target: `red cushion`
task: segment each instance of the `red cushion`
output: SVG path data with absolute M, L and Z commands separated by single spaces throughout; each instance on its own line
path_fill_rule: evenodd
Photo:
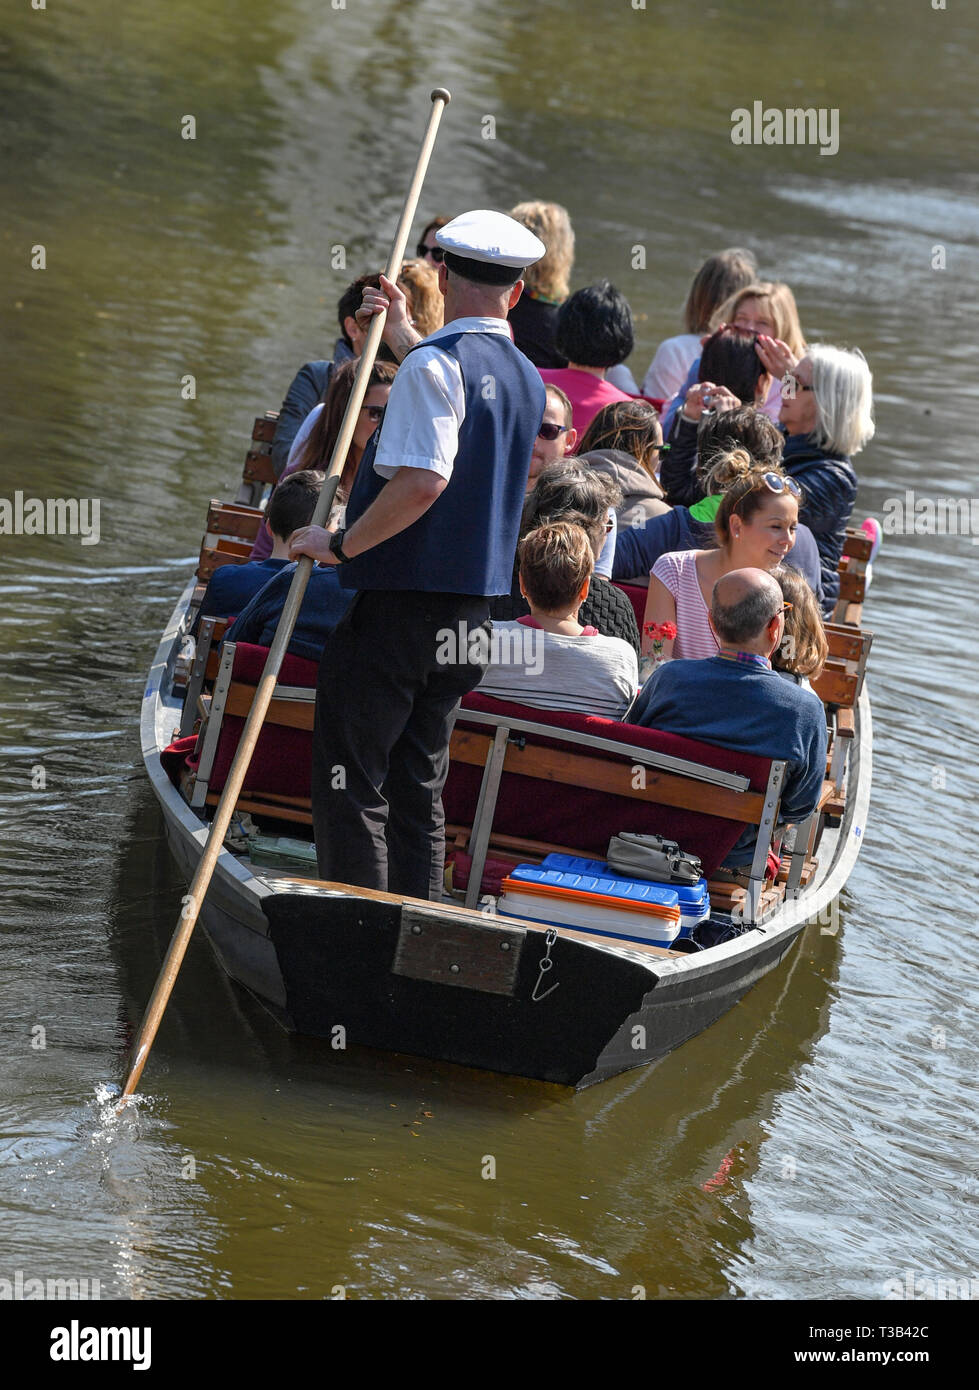
M 744 824 L 700 813 L 591 790 L 548 785 L 539 780 L 508 772 L 502 779 L 493 833 L 563 845 L 604 859 L 610 838 L 623 830 L 663 834 L 679 842 L 681 848 L 701 858 L 705 875 L 709 877 L 733 848 Z M 618 723 L 604 718 L 564 712 L 548 712 L 500 701 L 475 693 L 465 698 L 458 723 L 465 726 L 465 709 L 470 708 L 606 738 L 745 775 L 754 791 L 765 790 L 770 769 L 770 760 L 656 730 Z M 472 824 L 482 776 L 482 768 L 453 762 L 443 797 L 447 823 Z M 605 755 L 580 745 L 535 735 L 533 742 L 597 758 Z
M 269 653 L 268 648 L 239 641 L 236 645 L 233 672 L 234 679 L 257 685 L 262 675 Z M 277 681 L 284 685 L 316 688 L 318 663 L 286 652 Z
M 267 724 L 260 733 L 245 779 L 242 795 L 254 792 L 308 798 L 311 794 L 311 736 L 308 731 Z M 208 785 L 209 792 L 220 792 L 224 787 L 245 722 L 244 718 L 225 716 Z M 233 679 L 258 686 L 270 649 L 241 642 L 236 644 L 233 671 Z M 286 653 L 278 677 L 278 684 L 309 688 L 316 687 L 318 663 Z

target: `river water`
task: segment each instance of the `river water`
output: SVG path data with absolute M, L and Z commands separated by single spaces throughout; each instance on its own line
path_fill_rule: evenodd
M 975 71 L 977 17 L 913 0 L 786 9 L 770 0 L 705 5 L 453 0 L 293 0 L 139 6 L 81 1 L 6 14 L 0 43 L 6 163 L 0 370 L 4 387 L 0 493 L 99 500 L 99 544 L 71 535 L 0 535 L 0 817 L 0 1277 L 98 1278 L 103 1297 L 628 1298 L 882 1298 L 889 1278 L 977 1278 L 973 1104 L 977 1041 L 975 536 L 907 533 L 887 536 L 864 617 L 874 632 L 875 793 L 864 852 L 841 900 L 839 931 L 811 926 L 790 958 L 713 1028 L 660 1063 L 582 1093 L 367 1051 L 340 1054 L 285 1036 L 223 976 L 204 937 L 195 940 L 132 1113 L 113 1122 L 105 1100 L 150 989 L 183 893 L 140 762 L 136 723 L 145 670 L 198 545 L 207 498 L 232 492 L 254 413 L 277 405 L 295 368 L 333 343 L 333 305 L 348 279 L 383 262 L 435 84 L 453 90 L 421 206 L 427 213 L 553 197 L 570 208 L 579 240 L 574 285 L 608 274 L 631 299 L 637 318 L 636 376 L 678 320 L 689 277 L 704 254 L 725 245 L 752 245 L 764 269 L 793 285 L 809 340 L 859 344 L 875 371 L 878 436 L 861 457 L 857 519 L 895 499 L 973 496 L 977 437 Z M 839 110 L 840 150 L 731 144 L 731 111 L 754 103 Z M 331 270 L 332 247 L 344 247 L 348 271 Z

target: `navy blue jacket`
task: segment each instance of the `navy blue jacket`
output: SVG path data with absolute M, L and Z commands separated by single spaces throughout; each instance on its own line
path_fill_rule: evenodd
M 292 654 L 312 660 L 319 661 L 327 637 L 343 616 L 354 596 L 352 592 L 341 587 L 338 568 L 314 566 L 303 599 L 293 634 L 287 649 Z M 296 567 L 295 563 L 289 563 L 258 592 L 241 611 L 226 633 L 226 641 L 240 641 L 268 647 L 273 640 L 277 623 L 282 612 Z
M 825 773 L 827 730 L 824 706 L 817 695 L 759 665 L 716 656 L 702 660 L 675 660 L 660 665 L 645 685 L 629 715 L 628 722 L 700 740 L 717 746 L 787 761 L 779 815 L 780 822 L 800 822 L 810 815 L 818 801 Z M 757 827 L 748 827 L 724 862 L 730 868 L 752 863 Z
M 291 446 L 301 424 L 311 410 L 324 396 L 334 367 L 355 356 L 343 338 L 337 340 L 333 360 L 314 360 L 304 364 L 294 378 L 282 403 L 271 449 L 272 464 L 276 478 L 280 477 L 286 464 Z
M 795 478 L 804 491 L 799 516 L 812 531 L 819 551 L 824 594 L 824 610 L 832 611 L 839 594 L 838 565 L 843 552 L 846 530 L 857 494 L 857 477 L 848 456 L 832 453 L 816 444 L 810 435 L 789 435 L 786 440 L 782 461 L 783 472 Z
M 714 525 L 692 518 L 686 506 L 675 506 L 671 511 L 652 518 L 642 526 L 621 528 L 617 533 L 612 575 L 613 580 L 622 581 L 648 574 L 659 555 L 690 549 L 709 549 L 717 544 Z M 822 582 L 820 557 L 815 538 L 809 528 L 799 523 L 793 548 L 784 562 L 799 572 L 808 582 L 825 614 L 827 607 Z
M 289 561 L 270 557 L 264 560 L 247 562 L 241 565 L 228 564 L 220 567 L 211 577 L 198 616 L 227 618 L 241 613 L 252 597 L 260 591 Z

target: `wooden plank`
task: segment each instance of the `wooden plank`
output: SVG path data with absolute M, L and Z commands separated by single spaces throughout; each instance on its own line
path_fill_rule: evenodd
M 212 499 L 207 514 L 206 532 L 226 536 L 231 536 L 254 542 L 264 520 L 264 513 L 261 509 L 241 507 L 230 504 L 221 504 Z
M 311 826 L 312 822 L 311 812 L 283 805 L 273 804 L 264 799 L 258 799 L 244 791 L 235 804 L 238 810 Z M 221 794 L 209 792 L 206 797 L 206 805 L 217 805 Z
M 840 625 L 826 624 L 825 628 L 830 657 L 852 661 L 859 660 L 864 641 L 863 634 L 851 630 Z
M 312 732 L 315 710 L 315 701 L 290 700 L 272 697 L 264 723 Z M 246 718 L 251 709 L 256 687 L 244 682 L 234 681 L 230 684 L 225 710 L 225 714 Z
M 847 571 L 840 573 L 840 580 L 839 599 L 849 603 L 862 603 L 866 590 L 866 575 Z
M 251 449 L 246 456 L 242 472 L 242 479 L 248 482 L 259 482 L 275 485 L 276 479 L 271 459 L 270 454 Z
M 633 766 L 625 762 L 615 762 L 526 744 L 523 750 L 511 743 L 507 749 L 504 771 L 556 784 L 599 791 L 643 801 L 672 806 L 745 823 L 760 824 L 765 799 L 763 793 L 741 792 L 696 782 L 692 779 L 645 767 L 645 789 L 633 786 Z M 483 768 L 492 741 L 488 736 L 456 728 L 453 733 L 449 755 L 455 760 Z
M 853 528 L 847 527 L 846 535 L 842 552 L 844 556 L 851 557 L 860 561 L 868 561 L 871 555 L 873 542 L 866 534 Z
M 852 706 L 855 702 L 857 695 L 857 674 L 834 668 L 830 662 L 820 676 L 811 681 L 812 688 L 825 704 Z
M 247 555 L 231 554 L 208 547 L 202 547 L 201 554 L 198 564 L 197 573 L 198 577 L 203 583 L 207 582 L 216 569 L 225 564 L 242 564 L 247 562 Z
M 842 707 L 837 710 L 836 717 L 836 737 L 851 739 L 855 736 L 855 715 L 852 707 Z
M 494 833 L 490 837 L 490 850 L 513 851 L 520 855 L 543 858 L 552 853 L 558 853 L 580 858 L 592 858 L 603 861 L 606 857 L 606 850 L 588 851 L 574 847 Z M 453 836 L 462 838 L 464 848 L 471 833 L 471 826 L 447 824 L 445 828 L 447 837 Z
M 255 417 L 251 436 L 254 441 L 270 444 L 273 442 L 278 421 L 279 411 L 266 411 L 263 416 Z

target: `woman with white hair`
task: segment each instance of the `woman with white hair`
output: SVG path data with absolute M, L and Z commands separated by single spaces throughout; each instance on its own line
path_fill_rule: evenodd
M 838 563 L 842 554 L 846 529 L 857 493 L 857 477 L 850 460 L 874 435 L 872 375 L 861 351 L 823 345 L 811 345 L 799 359 L 783 341 L 761 335 L 756 349 L 766 367 L 783 383 L 780 424 L 787 437 L 781 467 L 801 485 L 804 495 L 799 517 L 814 533 L 820 555 L 823 586 L 827 605 L 835 602 L 839 591 Z

